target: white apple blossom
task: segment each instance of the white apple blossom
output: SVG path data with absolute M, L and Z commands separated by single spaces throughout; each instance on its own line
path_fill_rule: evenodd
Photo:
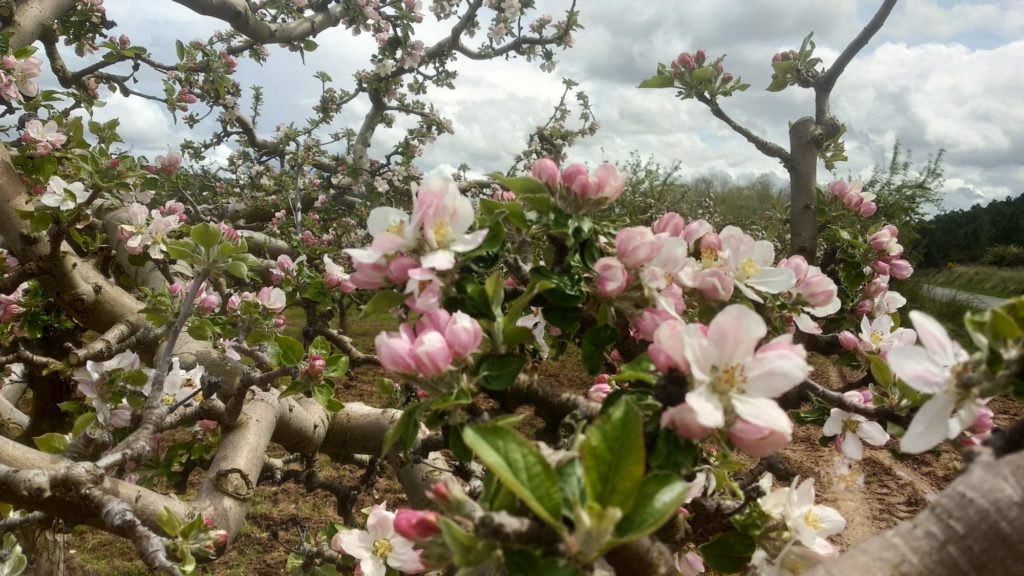
M 484 241 L 489 231 L 485 229 L 468 234 L 469 228 L 473 225 L 475 217 L 471 202 L 459 192 L 458 186 L 448 178 L 432 178 L 424 183 L 417 192 L 412 221 L 415 228 L 422 233 L 422 239 L 426 246 L 427 251 L 420 260 L 423 267 L 439 270 L 449 270 L 455 265 L 455 254 L 467 252 L 476 248 Z
M 411 574 L 422 572 L 424 568 L 420 558 L 420 551 L 416 550 L 412 542 L 395 533 L 393 523 L 396 514 L 387 511 L 386 503 L 373 506 L 368 516 L 366 530 L 348 530 L 340 532 L 332 538 L 330 545 L 335 551 L 347 553 L 358 560 L 360 570 L 364 576 L 385 576 L 389 567 L 404 573 Z
M 89 196 L 89 192 L 85 188 L 83 183 L 79 182 L 68 183 L 58 176 L 51 176 L 49 180 L 45 191 L 39 200 L 42 205 L 50 207 L 57 208 L 63 211 L 71 210 L 86 201 Z
M 855 460 L 861 460 L 863 456 L 863 446 L 862 441 L 874 446 L 882 446 L 889 441 L 890 435 L 876 422 L 867 420 L 865 416 L 848 412 L 838 408 L 832 408 L 828 419 L 822 429 L 823 436 L 837 436 L 836 445 L 846 457 Z M 842 394 L 850 402 L 863 405 L 864 397 L 860 392 L 853 391 Z
M 769 492 L 773 478 L 768 473 L 758 482 L 767 495 L 760 499 L 761 508 L 770 516 L 786 524 L 787 533 L 782 536 L 792 543 L 797 543 L 819 555 L 830 556 L 837 554 L 839 549 L 826 538 L 839 533 L 845 528 L 846 522 L 840 513 L 831 507 L 815 504 L 814 479 L 807 479 L 800 483 L 799 478 L 795 479 L 790 487 L 777 489 Z
M 697 421 L 707 428 L 725 428 L 727 414 L 733 414 L 753 424 L 791 436 L 793 425 L 789 417 L 774 399 L 802 382 L 811 371 L 803 346 L 792 344 L 792 335 L 786 334 L 776 337 L 757 349 L 757 345 L 767 334 L 767 326 L 762 318 L 744 305 L 734 304 L 725 308 L 712 320 L 706 331 L 696 324 L 686 325 L 677 346 L 687 364 L 693 386 L 685 401 L 694 409 Z
M 917 391 L 932 395 L 918 410 L 900 443 L 901 451 L 913 454 L 925 452 L 947 439 L 955 438 L 967 427 L 973 424 L 984 402 L 957 387 L 957 375 L 969 359 L 967 352 L 956 342 L 952 340 L 940 323 L 930 316 L 920 311 L 911 311 L 909 315 L 917 334 L 920 345 L 898 346 L 889 351 L 887 361 L 896 376 Z
M 914 344 L 917 338 L 915 330 L 900 327 L 894 329 L 895 324 L 891 316 L 887 315 L 878 316 L 869 322 L 867 315 L 861 318 L 860 349 L 867 353 L 878 353 L 885 355 L 894 347 Z
M 754 239 L 735 226 L 727 226 L 721 232 L 719 236 L 736 285 L 746 297 L 757 302 L 763 301 L 755 291 L 776 294 L 792 289 L 796 283 L 796 278 L 792 270 L 785 268 L 776 268 L 774 260 L 774 246 L 769 241 Z

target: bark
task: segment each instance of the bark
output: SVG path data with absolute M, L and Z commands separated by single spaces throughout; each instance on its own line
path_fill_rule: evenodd
M 818 147 L 815 143 L 816 126 L 813 118 L 804 117 L 794 123 L 790 128 L 791 163 L 788 167 L 791 181 L 791 197 L 790 216 L 791 244 L 790 253 L 803 255 L 810 264 L 816 262 L 817 232 L 816 209 L 816 176 Z
M 990 455 L 975 460 L 964 474 L 954 482 L 922 513 L 871 539 L 856 546 L 838 558 L 810 572 L 808 576 L 920 576 L 960 576 L 968 574 L 987 574 L 1009 576 L 1024 574 L 1024 540 L 1020 536 L 1024 531 L 1024 470 L 1024 452 L 1018 452 L 997 460 Z
M 31 44 L 39 38 L 45 28 L 75 6 L 77 0 L 20 0 L 15 7 L 14 22 L 9 26 L 4 28 L 3 32 L 12 33 L 11 48 L 15 50 Z
M 0 395 L 0 435 L 5 435 L 9 437 L 16 437 L 22 433 L 28 426 L 29 420 L 28 416 L 23 413 L 14 406 L 4 397 Z
M 287 43 L 301 40 L 318 34 L 322 31 L 338 25 L 342 19 L 342 15 L 346 5 L 342 3 L 332 6 L 327 10 L 311 16 L 280 24 L 269 23 L 261 19 L 250 10 L 249 3 L 244 0 L 173 0 L 176 2 L 200 14 L 217 18 L 227 23 L 238 32 L 259 43 Z

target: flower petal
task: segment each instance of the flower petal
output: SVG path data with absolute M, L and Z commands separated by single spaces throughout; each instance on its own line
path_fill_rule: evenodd
M 909 313 L 920 342 L 928 352 L 939 364 L 949 367 L 967 360 L 967 355 L 957 342 L 952 341 L 944 327 L 932 317 L 920 311 L 914 310 Z
M 731 397 L 732 405 L 737 415 L 751 423 L 780 432 L 788 436 L 792 434 L 793 424 L 786 412 L 772 399 L 733 394 Z M 689 395 L 686 399 L 689 403 Z
M 822 434 L 825 436 L 836 436 L 842 432 L 844 422 L 850 417 L 850 413 L 849 413 L 837 408 L 832 408 L 829 417 L 822 428 Z
M 748 382 L 744 385 L 744 393 L 751 396 L 773 398 L 780 396 L 802 382 L 810 372 L 810 366 L 793 351 L 785 349 L 775 349 L 767 351 L 761 350 L 745 364 L 745 374 Z
M 756 275 L 746 280 L 746 284 L 760 291 L 772 294 L 777 294 L 790 289 L 795 285 L 796 281 L 794 273 L 790 268 L 761 267 Z
M 693 408 L 698 422 L 702 425 L 708 428 L 720 428 L 725 425 L 724 410 L 720 400 L 711 390 L 709 386 L 705 385 L 697 388 L 686 395 L 686 403 Z
M 952 395 L 943 393 L 935 396 L 930 399 L 921 406 L 900 442 L 900 450 L 905 453 L 920 454 L 932 448 L 948 438 L 949 420 L 955 406 L 955 399 Z
M 896 347 L 889 351 L 886 360 L 896 375 L 914 389 L 925 393 L 934 394 L 947 389 L 951 383 L 951 379 L 948 369 L 938 365 L 929 353 L 923 348 L 917 345 Z
M 334 540 L 338 542 L 342 551 L 358 559 L 363 559 L 373 556 L 373 544 L 374 540 L 367 531 L 359 530 L 348 530 L 337 535 Z
M 450 250 L 441 249 L 431 252 L 422 256 L 420 263 L 421 267 L 437 270 L 448 270 L 454 267 L 455 261 L 455 254 Z
M 863 445 L 859 436 L 851 432 L 846 432 L 843 436 L 840 444 L 842 453 L 848 458 L 855 460 L 861 460 L 863 457 Z
M 712 347 L 717 353 L 719 365 L 744 363 L 753 355 L 756 345 L 767 333 L 767 327 L 760 315 L 741 304 L 734 304 L 727 307 L 717 314 L 709 325 L 707 337 Z
M 451 250 L 461 253 L 473 250 L 480 246 L 484 241 L 489 233 L 489 229 L 482 229 L 469 234 L 464 235 L 456 239 L 450 246 Z
M 872 446 L 882 446 L 889 441 L 890 437 L 879 423 L 872 421 L 865 421 L 858 426 L 857 433 L 859 437 Z

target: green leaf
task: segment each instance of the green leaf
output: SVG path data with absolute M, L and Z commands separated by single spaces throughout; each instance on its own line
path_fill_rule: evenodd
M 318 335 L 312 342 L 309 347 L 309 355 L 318 355 L 324 358 L 329 357 L 332 349 L 331 345 L 324 336 Z
M 638 88 L 648 88 L 652 89 L 667 88 L 672 88 L 674 85 L 674 79 L 671 75 L 657 74 L 644 80 L 639 84 Z
M 397 442 L 401 442 L 402 451 L 407 453 L 415 441 L 420 429 L 420 415 L 430 405 L 424 401 L 407 406 L 398 420 L 389 430 L 385 437 L 382 448 L 382 457 L 388 455 Z
M 283 398 L 306 392 L 308 387 L 307 382 L 302 380 L 293 380 L 288 385 L 279 395 L 279 398 Z
M 584 369 L 591 375 L 597 375 L 601 370 L 605 351 L 613 345 L 618 342 L 619 334 L 617 328 L 607 325 L 591 327 L 583 337 L 581 348 L 581 358 Z
M 496 317 L 501 315 L 501 307 L 504 301 L 504 279 L 500 269 L 490 275 L 486 281 L 484 287 L 492 309 Z
M 618 373 L 613 376 L 613 380 L 617 383 L 622 382 L 644 382 L 650 384 L 654 384 L 658 381 L 658 376 L 654 369 L 654 365 L 650 360 L 648 354 L 644 352 L 628 363 L 620 366 Z
M 325 376 L 334 379 L 343 378 L 347 372 L 349 367 L 350 361 L 348 356 L 341 354 L 336 354 L 327 358 L 326 365 Z
M 498 391 L 507 389 L 513 385 L 517 376 L 525 365 L 527 359 L 522 355 L 511 353 L 485 356 L 479 364 L 478 374 L 479 384 L 486 389 Z
M 267 353 L 271 360 L 278 366 L 296 366 L 302 361 L 305 355 L 305 351 L 300 342 L 290 337 L 282 335 L 278 335 L 268 344 Z
M 578 576 L 580 573 L 578 569 L 569 564 L 567 560 L 563 558 L 542 557 L 537 552 L 525 550 L 518 550 L 511 548 L 507 548 L 502 551 L 508 576 Z
M 535 178 L 528 176 L 508 178 L 501 177 L 496 179 L 498 182 L 516 194 L 517 198 L 524 196 L 534 196 L 541 195 L 549 197 L 549 193 L 545 184 Z
M 589 497 L 589 502 L 603 508 L 617 507 L 625 513 L 631 510 L 645 471 L 645 451 L 642 416 L 631 399 L 622 398 L 596 420 L 588 430 L 581 446 L 580 451 L 584 472 L 584 481 Z
M 884 360 L 879 355 L 868 355 L 872 375 L 875 381 L 881 386 L 888 389 L 892 386 L 894 377 L 892 371 Z
M 490 424 L 480 426 L 464 427 L 463 439 L 487 468 L 493 472 L 507 488 L 511 491 L 542 520 L 560 532 L 564 532 L 564 526 L 560 521 L 562 510 L 558 480 L 554 470 L 536 447 L 516 432 L 499 425 Z
M 333 387 L 327 383 L 321 383 L 314 386 L 312 392 L 313 398 L 327 411 L 332 414 L 342 409 L 343 407 L 342 403 L 333 397 Z
M 181 531 L 181 523 L 177 516 L 168 507 L 164 507 L 158 514 L 156 521 L 158 525 L 169 537 L 177 537 Z
M 190 238 L 198 245 L 209 251 L 220 242 L 222 235 L 220 228 L 217 225 L 209 223 L 203 223 L 193 226 L 190 232 Z
M 383 290 L 376 293 L 366 305 L 360 315 L 360 319 L 365 319 L 378 314 L 387 314 L 394 308 L 402 304 L 406 298 L 405 294 L 392 290 Z
M 244 262 L 237 260 L 233 260 L 227 264 L 226 269 L 232 275 L 242 280 L 248 280 L 248 267 Z
M 715 69 L 709 66 L 705 66 L 691 71 L 691 77 L 694 83 L 697 84 L 705 83 L 713 81 L 717 75 Z
M 766 90 L 770 92 L 779 92 L 783 90 L 789 86 L 789 82 L 784 77 L 780 77 L 776 76 L 772 81 Z
M 699 552 L 707 566 L 716 571 L 725 574 L 738 573 L 745 569 L 757 545 L 751 536 L 737 532 L 730 532 L 716 536 L 712 541 L 699 547 Z
M 620 520 L 616 527 L 616 536 L 624 542 L 633 541 L 653 533 L 678 512 L 679 507 L 687 496 L 689 485 L 677 475 L 669 472 L 655 472 L 645 477 L 637 490 L 634 508 Z
M 33 438 L 35 445 L 43 452 L 51 454 L 60 454 L 64 452 L 68 445 L 68 439 L 65 435 L 57 433 L 47 433 Z
M 71 431 L 72 437 L 77 437 L 97 419 L 97 414 L 94 412 L 86 412 L 76 418 L 75 422 Z

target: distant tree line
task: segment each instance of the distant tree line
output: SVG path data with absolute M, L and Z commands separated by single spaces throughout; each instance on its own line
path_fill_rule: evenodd
M 1024 194 L 1017 197 L 994 201 L 984 206 L 976 205 L 967 210 L 957 210 L 935 216 L 920 230 L 921 238 L 918 250 L 922 257 L 924 267 L 943 266 L 949 263 L 984 263 L 1001 266 L 1024 266 Z

